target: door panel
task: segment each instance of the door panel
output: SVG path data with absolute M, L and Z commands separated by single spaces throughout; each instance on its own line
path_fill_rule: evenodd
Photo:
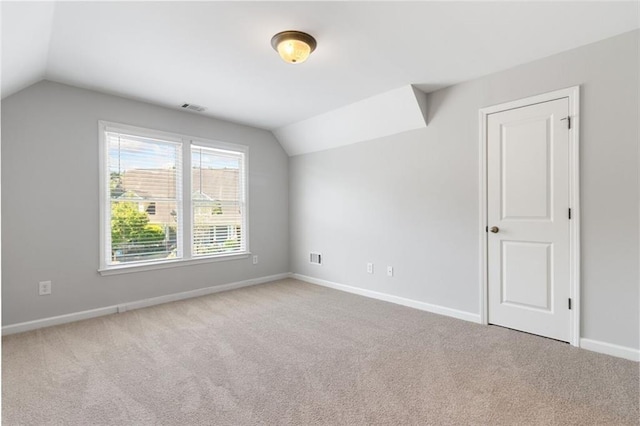
M 502 126 L 501 148 L 502 152 L 501 166 L 502 190 L 502 219 L 539 219 L 550 220 L 551 198 L 550 175 L 551 171 L 550 158 L 550 125 L 548 117 L 537 117 L 532 120 L 509 123 Z
M 490 232 L 488 237 L 489 323 L 508 327 L 565 341 L 570 338 L 570 313 L 568 308 L 569 286 L 569 221 L 568 217 L 569 197 L 569 131 L 563 118 L 568 116 L 568 98 L 556 100 L 491 114 L 487 118 L 487 210 L 488 225 L 499 229 L 497 233 Z
M 502 294 L 500 303 L 520 307 L 548 311 L 552 310 L 551 297 L 553 290 L 553 282 L 552 243 L 542 243 L 502 241 L 502 264 L 503 268 L 501 288 Z

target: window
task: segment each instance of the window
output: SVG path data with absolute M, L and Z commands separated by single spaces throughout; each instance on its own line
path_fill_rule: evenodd
M 137 266 L 164 265 L 184 261 L 225 258 L 229 256 L 246 255 L 248 251 L 246 201 L 246 163 L 247 147 L 203 140 L 116 124 L 100 122 L 101 162 L 101 271 L 123 269 Z
M 242 227 L 242 220 L 243 204 L 240 187 L 242 166 L 244 153 L 222 150 L 200 145 L 192 144 L 191 148 L 192 186 L 191 198 L 193 217 L 192 227 L 193 231 L 193 256 L 201 256 L 238 251 L 242 251 L 242 241 L 241 234 L 233 234 L 228 232 L 229 228 Z
M 155 215 L 156 213 L 156 203 L 154 202 L 152 202 L 148 204 L 146 208 L 146 213 L 148 213 L 150 215 Z

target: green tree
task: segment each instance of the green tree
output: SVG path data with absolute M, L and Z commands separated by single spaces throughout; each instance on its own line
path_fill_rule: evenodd
M 124 244 L 146 244 L 162 242 L 165 238 L 164 231 L 160 225 L 149 224 L 149 218 L 147 212 L 139 212 L 137 203 L 131 202 L 114 202 L 111 207 L 111 230 L 112 246 Z
M 138 241 L 145 243 L 157 243 L 165 241 L 165 233 L 163 227 L 157 224 L 147 224 L 140 232 L 137 237 L 138 237 Z

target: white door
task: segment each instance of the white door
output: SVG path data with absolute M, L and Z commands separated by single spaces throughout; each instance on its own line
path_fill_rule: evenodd
M 487 187 L 488 251 L 488 323 L 495 324 L 564 341 L 570 341 L 569 228 L 569 134 L 567 119 L 569 112 L 569 100 L 563 98 L 491 114 L 487 118 Z

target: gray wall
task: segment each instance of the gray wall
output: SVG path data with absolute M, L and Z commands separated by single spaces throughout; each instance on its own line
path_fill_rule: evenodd
M 2 320 L 5 325 L 211 286 L 281 273 L 289 272 L 288 199 L 288 158 L 270 132 L 55 83 L 40 82 L 2 101 Z M 103 277 L 97 273 L 99 261 L 98 150 L 98 119 L 235 143 L 249 146 L 249 210 L 251 251 L 261 258 L 256 266 L 246 259 Z M 43 280 L 53 280 L 53 295 L 37 296 L 37 282 Z
M 478 110 L 483 107 L 580 84 L 581 99 L 582 337 L 637 348 L 639 335 L 638 86 L 638 32 L 636 31 L 432 93 L 429 97 L 429 124 L 425 129 L 290 159 L 290 206 L 291 264 L 293 272 L 357 287 L 378 291 L 477 314 L 480 306 L 478 213 L 479 205 Z M 309 250 L 323 253 L 324 266 L 308 264 Z M 366 262 L 375 262 L 375 275 L 366 274 Z M 384 269 L 388 265 L 394 265 L 395 277 L 387 278 Z

